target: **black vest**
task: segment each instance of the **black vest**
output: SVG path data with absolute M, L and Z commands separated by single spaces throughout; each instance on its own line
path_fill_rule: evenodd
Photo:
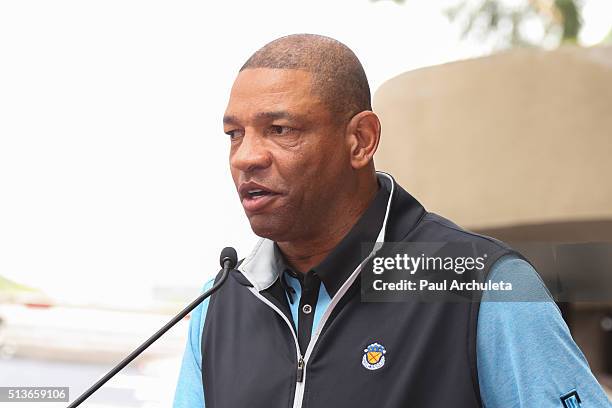
M 468 408 L 481 407 L 476 360 L 476 336 L 479 302 L 389 302 L 367 303 L 360 301 L 360 279 L 355 278 L 334 296 L 317 332 L 313 337 L 302 363 L 295 339 L 293 326 L 288 317 L 274 308 L 274 304 L 257 295 L 258 289 L 270 285 L 272 279 L 258 281 L 244 269 L 243 273 L 234 270 L 223 287 L 212 296 L 208 308 L 202 338 L 202 375 L 206 408 L 321 408 L 325 407 L 430 408 Z M 481 281 L 485 279 L 492 264 L 503 255 L 512 253 L 522 257 L 502 242 L 466 231 L 440 216 L 426 211 L 410 194 L 393 182 L 390 207 L 384 233 L 385 242 L 469 242 L 479 250 L 488 254 L 487 263 L 477 278 Z M 383 344 L 386 351 L 384 366 L 378 369 L 365 369 L 362 360 L 366 347 L 376 343 Z M 273 261 L 247 258 L 244 262 L 259 262 L 256 268 L 274 268 Z M 254 250 L 255 257 L 264 257 L 265 241 Z M 390 188 L 392 182 L 384 182 L 384 188 Z

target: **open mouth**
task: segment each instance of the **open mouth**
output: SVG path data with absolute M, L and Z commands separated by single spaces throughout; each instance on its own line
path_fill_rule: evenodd
M 240 195 L 243 207 L 247 212 L 251 213 L 263 211 L 268 205 L 274 201 L 276 197 L 280 196 L 280 194 L 270 190 L 256 183 L 251 182 L 243 184 L 240 188 Z
M 274 194 L 271 192 L 266 190 L 258 189 L 247 190 L 247 197 L 253 199 L 260 197 L 271 195 Z

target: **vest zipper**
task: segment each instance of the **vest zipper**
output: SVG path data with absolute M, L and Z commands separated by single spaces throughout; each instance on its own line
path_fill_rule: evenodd
M 303 382 L 304 365 L 304 361 L 302 357 L 300 357 L 298 361 L 297 368 L 297 382 L 299 383 Z
M 250 287 L 249 291 L 255 295 L 259 299 L 273 309 L 286 323 L 293 337 L 295 345 L 297 358 L 296 383 L 294 398 L 293 408 L 301 408 L 303 402 L 305 387 L 305 376 L 308 361 L 314 346 L 317 342 L 321 333 L 321 329 L 325 324 L 330 316 L 332 311 L 358 276 L 363 265 L 375 254 L 376 250 L 374 250 L 361 262 L 345 282 L 341 286 L 331 300 L 327 308 L 319 322 L 317 328 L 308 345 L 304 356 L 301 355 L 298 339 L 293 325 L 279 308 L 259 293 L 255 287 Z
M 294 339 L 296 350 L 297 361 L 296 380 L 293 408 L 301 408 L 303 402 L 305 386 L 305 374 L 308 360 L 317 341 L 321 333 L 321 329 L 325 324 L 334 308 L 355 280 L 364 264 L 373 256 L 376 251 L 373 251 L 361 262 L 349 277 L 343 284 L 331 300 L 326 310 L 320 320 L 316 331 L 310 341 L 304 356 L 301 355 L 298 339 L 293 325 L 282 311 L 271 302 L 259 293 L 255 287 L 248 288 L 255 296 L 274 310 L 286 323 Z
M 258 292 L 256 288 L 252 287 L 249 289 L 255 296 L 274 310 L 274 311 L 281 316 L 288 326 L 293 337 L 296 349 L 297 370 L 296 371 L 296 384 L 293 408 L 301 408 L 304 391 L 305 382 L 304 379 L 304 374 L 306 361 L 301 354 L 298 339 L 294 329 L 293 325 L 283 313 L 272 303 Z

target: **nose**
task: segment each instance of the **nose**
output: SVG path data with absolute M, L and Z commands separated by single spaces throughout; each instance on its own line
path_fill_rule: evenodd
M 230 152 L 230 166 L 243 172 L 252 172 L 258 169 L 263 169 L 269 167 L 271 163 L 271 157 L 270 152 L 265 145 L 265 141 L 254 131 L 249 131 L 247 130 L 239 143 L 235 146 L 233 146 Z

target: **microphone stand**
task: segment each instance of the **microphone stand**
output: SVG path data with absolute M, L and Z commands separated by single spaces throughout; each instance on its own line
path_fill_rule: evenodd
M 115 375 L 124 368 L 164 334 L 172 327 L 186 316 L 197 306 L 221 287 L 229 275 L 229 271 L 235 267 L 237 263 L 237 258 L 236 251 L 232 248 L 226 246 L 221 253 L 221 265 L 223 269 L 222 273 L 220 277 L 209 290 L 200 295 L 166 324 L 126 357 L 118 364 L 70 404 L 67 408 L 76 408 Z

